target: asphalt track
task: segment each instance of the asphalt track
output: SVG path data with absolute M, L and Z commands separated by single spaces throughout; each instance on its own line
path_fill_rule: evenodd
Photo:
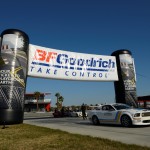
M 126 128 L 120 126 L 110 125 L 105 125 L 95 126 L 90 123 L 89 120 L 83 120 L 82 118 L 76 117 L 55 118 L 53 118 L 51 113 L 25 113 L 24 118 L 24 123 L 33 125 L 45 127 L 53 129 L 58 129 L 69 132 L 70 133 L 74 133 L 84 135 L 88 135 L 94 137 L 99 137 L 122 142 L 122 143 L 133 144 L 150 147 L 150 126 L 140 126 L 136 127 Z

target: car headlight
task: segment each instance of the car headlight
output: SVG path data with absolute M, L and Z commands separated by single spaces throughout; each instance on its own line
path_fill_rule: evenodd
M 140 117 L 140 113 L 136 113 L 135 115 L 134 113 L 134 117 Z

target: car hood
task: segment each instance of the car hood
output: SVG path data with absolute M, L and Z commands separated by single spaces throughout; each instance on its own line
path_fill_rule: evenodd
M 150 112 L 150 110 L 146 109 L 136 108 L 131 108 L 129 109 L 123 109 L 119 111 L 121 111 L 128 112 L 133 114 L 137 113 Z

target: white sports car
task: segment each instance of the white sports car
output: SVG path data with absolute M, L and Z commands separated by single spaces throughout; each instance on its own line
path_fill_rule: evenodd
M 91 122 L 95 125 L 102 124 L 100 123 L 111 124 L 120 124 L 125 127 L 128 127 L 132 125 L 150 125 L 150 110 L 137 108 L 132 108 L 129 106 L 125 104 L 117 103 L 113 104 L 110 104 L 102 105 L 99 110 L 92 110 L 88 111 L 88 117 Z

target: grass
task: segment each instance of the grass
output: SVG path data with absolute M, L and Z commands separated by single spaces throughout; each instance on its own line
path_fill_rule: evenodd
M 0 128 L 0 150 L 150 150 L 150 148 L 148 147 L 143 147 L 135 145 L 122 144 L 122 143 L 100 138 L 97 138 L 75 134 L 71 134 L 63 131 L 34 126 L 32 125 L 23 124 L 20 124 L 16 125 L 7 125 L 5 129 Z

